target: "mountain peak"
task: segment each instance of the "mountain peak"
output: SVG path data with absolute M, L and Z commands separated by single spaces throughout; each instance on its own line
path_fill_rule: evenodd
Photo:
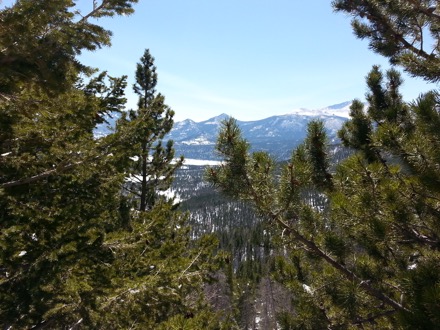
M 307 134 L 307 125 L 310 121 L 317 118 L 323 121 L 330 140 L 335 142 L 337 138 L 337 132 L 347 119 L 348 115 L 349 102 L 317 110 L 299 109 L 290 114 L 282 115 L 275 115 L 267 118 L 254 121 L 237 121 L 243 136 L 252 146 L 252 151 L 256 150 L 267 151 L 279 160 L 288 159 L 291 155 L 291 150 L 304 140 Z M 176 154 L 183 154 L 186 158 L 199 159 L 216 159 L 218 157 L 214 151 L 221 121 L 231 116 L 223 113 L 219 116 L 213 117 L 205 121 L 194 123 L 190 126 L 176 124 L 168 136 L 171 139 L 175 142 Z
M 349 113 L 350 109 L 351 101 L 347 101 L 345 102 L 329 106 L 324 108 L 318 109 L 314 109 L 312 110 L 304 108 L 296 109 L 290 112 L 289 115 L 307 116 L 314 117 L 331 117 L 335 116 L 338 117 L 349 118 Z
M 213 119 L 223 120 L 228 118 L 231 116 L 224 113 L 223 113 L 217 116 L 212 118 Z
M 340 109 L 342 109 L 350 105 L 351 105 L 352 101 L 348 101 L 344 102 L 337 104 L 326 107 L 329 109 L 335 110 Z
M 212 124 L 217 125 L 222 121 L 232 116 L 223 113 L 219 115 L 211 118 L 205 121 L 203 121 L 200 123 L 207 124 Z

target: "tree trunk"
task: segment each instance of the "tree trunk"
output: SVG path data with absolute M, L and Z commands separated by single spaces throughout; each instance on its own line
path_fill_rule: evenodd
M 147 203 L 146 204 L 147 194 L 147 160 L 146 147 L 146 143 L 142 143 L 142 177 L 141 190 L 141 194 L 140 211 L 146 211 L 146 207 Z

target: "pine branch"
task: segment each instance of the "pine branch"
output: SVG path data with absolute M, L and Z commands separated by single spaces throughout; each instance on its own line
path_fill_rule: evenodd
M 55 321 L 55 317 L 53 317 L 48 320 L 45 320 L 35 325 L 30 329 L 33 330 L 37 330 L 44 329 L 51 326 L 51 324 Z
M 269 215 L 271 219 L 278 223 L 284 229 L 311 251 L 317 255 L 334 268 L 344 275 L 349 280 L 358 284 L 365 292 L 397 310 L 408 311 L 406 308 L 394 300 L 373 287 L 370 282 L 360 279 L 357 275 L 340 263 L 338 262 L 322 250 L 311 240 L 307 239 L 296 230 L 287 224 L 283 219 L 280 212 L 275 213 L 268 210 L 264 210 L 260 209 L 260 211 Z M 250 188 L 250 193 L 256 206 L 263 205 L 262 198 L 254 188 L 251 178 L 246 174 L 244 178 Z
M 138 192 L 134 190 L 129 188 L 130 187 L 123 186 L 123 189 L 127 191 L 132 194 L 136 195 L 136 196 L 140 197 L 140 194 Z
M 56 168 L 49 170 L 43 172 L 30 177 L 7 182 L 3 183 L 0 183 L 0 188 L 9 188 L 22 185 L 39 181 L 44 179 L 50 176 L 55 174 L 64 172 L 74 167 L 90 161 L 98 160 L 109 155 L 103 153 L 103 154 L 79 161 L 66 164 L 67 161 L 61 161 Z M 111 149 L 115 144 L 115 142 L 105 145 L 106 149 Z M 120 138 L 124 138 L 124 134 L 123 136 Z
M 389 310 L 372 316 L 370 316 L 368 318 L 356 320 L 356 321 L 351 324 L 361 326 L 361 328 L 363 328 L 362 324 L 367 323 L 374 323 L 376 319 L 394 314 L 397 311 L 395 310 Z
M 60 173 L 83 163 L 85 161 L 78 161 L 80 162 L 71 163 L 66 165 L 60 166 L 54 169 L 46 171 L 30 177 L 4 183 L 0 184 L 0 188 L 10 188 L 16 186 L 32 183 L 46 178 L 56 173 Z
M 420 1 L 414 0 L 410 0 L 411 3 L 415 6 L 415 10 L 416 10 L 422 13 L 431 18 L 433 18 L 437 20 L 440 20 L 440 15 L 439 15 L 434 11 L 436 11 L 436 7 L 429 8 L 421 7 L 420 5 Z
M 192 266 L 197 260 L 200 256 L 203 250 L 202 248 L 199 252 L 191 262 L 182 272 L 178 279 L 180 280 L 185 274 Z
M 376 18 L 372 15 L 369 16 L 369 20 L 378 25 L 382 27 L 382 30 L 386 30 L 388 34 L 389 32 L 397 43 L 401 43 L 404 49 L 406 49 L 417 55 L 422 57 L 426 60 L 432 59 L 432 56 L 421 49 L 414 46 L 404 38 L 402 33 L 397 32 L 391 23 L 388 16 L 382 15 L 379 11 L 375 11 L 373 7 L 369 4 L 367 4 L 368 10 L 371 12 L 375 12 Z
M 271 216 L 273 220 L 280 224 L 283 228 L 312 252 L 314 253 L 326 262 L 345 276 L 349 280 L 358 284 L 365 292 L 397 310 L 409 312 L 406 308 L 399 303 L 389 297 L 373 287 L 370 282 L 360 279 L 357 275 L 340 263 L 327 254 L 322 250 L 311 240 L 307 239 L 303 236 L 295 229 L 290 226 L 283 220 L 279 214 L 272 214 Z
M 0 97 L 4 99 L 9 102 L 10 101 L 14 98 L 14 96 L 9 94 L 1 93 L 0 92 Z

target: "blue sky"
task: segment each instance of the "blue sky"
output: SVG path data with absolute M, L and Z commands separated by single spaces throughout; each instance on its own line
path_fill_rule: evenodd
M 112 47 L 89 53 L 84 53 L 81 59 L 84 63 L 108 71 L 112 76 L 129 75 L 129 85 L 127 92 L 130 107 L 135 107 L 136 99 L 131 90 L 136 64 L 147 47 L 155 58 L 159 80 L 157 90 L 165 96 L 167 104 L 176 112 L 175 121 L 189 118 L 199 121 L 224 113 L 231 115 L 240 120 L 254 120 L 285 113 L 298 108 L 316 109 L 357 98 L 364 99 L 365 90 L 365 76 L 374 64 L 379 64 L 384 68 L 389 67 L 387 61 L 369 50 L 367 42 L 356 39 L 352 32 L 349 17 L 333 12 L 329 1 L 267 0 L 140 0 L 133 16 L 99 20 L 100 24 L 113 31 Z M 406 100 L 411 100 L 430 88 L 422 80 L 406 77 L 403 91 Z M 92 0 L 78 0 L 84 11 L 92 6 Z

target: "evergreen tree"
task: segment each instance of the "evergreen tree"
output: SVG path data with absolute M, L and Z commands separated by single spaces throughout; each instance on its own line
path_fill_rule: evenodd
M 8 100 L 14 92 L 18 92 L 23 84 L 33 83 L 48 91 L 52 89 L 59 90 L 69 86 L 70 81 L 65 79 L 73 67 L 78 72 L 90 72 L 90 68 L 79 62 L 75 57 L 85 50 L 93 50 L 110 45 L 111 32 L 104 29 L 100 26 L 92 23 L 91 20 L 101 17 L 119 15 L 129 15 L 134 11 L 132 7 L 139 0 L 112 0 L 92 1 L 96 4 L 89 13 L 82 13 L 75 7 L 75 1 L 69 0 L 50 1 L 42 0 L 17 0 L 14 6 L 3 9 L 0 13 L 0 46 L 2 50 L 0 54 L 0 95 Z
M 384 75 L 375 66 L 367 77 L 369 107 L 365 113 L 360 102 L 354 102 L 351 109 L 353 119 L 346 123 L 340 133 L 343 142 L 357 152 L 330 172 L 325 132 L 321 122 L 310 122 L 306 141 L 294 151 L 288 164 L 282 166 L 281 177 L 276 176 L 274 161 L 262 152 L 249 153 L 249 145 L 241 136 L 235 120 L 224 121 L 216 149 L 223 155 L 226 162 L 219 167 L 209 169 L 207 175 L 211 183 L 231 196 L 250 201 L 261 216 L 278 229 L 279 236 L 272 239 L 281 243 L 283 255 L 275 258 L 273 266 L 275 278 L 293 291 L 294 314 L 279 314 L 279 321 L 284 329 L 370 328 L 434 329 L 438 327 L 439 289 L 440 278 L 438 274 L 440 239 L 438 201 L 440 197 L 439 146 L 438 124 L 440 119 L 437 94 L 433 92 L 425 94 L 412 104 L 404 103 L 398 89 L 401 82 L 399 74 L 392 69 Z M 304 195 L 308 191 L 327 198 L 322 205 L 312 205 Z
M 32 89 L 21 93 L 18 99 L 0 104 L 1 122 L 7 124 L 10 130 L 2 136 L 1 145 L 1 243 L 1 314 L 2 326 L 24 328 L 34 325 L 40 327 L 59 328 L 66 324 L 73 324 L 80 319 L 87 320 L 98 293 L 110 283 L 109 274 L 106 266 L 113 258 L 109 250 L 101 246 L 106 231 L 114 227 L 118 214 L 115 192 L 119 191 L 123 178 L 117 170 L 110 156 L 109 146 L 105 140 L 94 141 L 92 130 L 95 116 L 104 109 L 97 106 L 100 102 L 80 89 L 72 88 L 55 96 L 36 91 Z
M 131 13 L 134 0 L 104 0 L 89 13 L 79 17 L 73 1 L 34 1 L 18 0 L 15 5 L 0 12 L 0 39 L 2 51 L 0 55 L 0 287 L 0 327 L 6 329 L 99 329 L 120 328 L 145 329 L 193 318 L 192 323 L 206 324 L 207 320 L 218 320 L 212 326 L 219 327 L 220 320 L 206 306 L 201 297 L 202 285 L 213 270 L 213 253 L 216 243 L 210 236 L 196 241 L 189 238 L 185 215 L 174 210 L 171 201 L 159 198 L 149 212 L 136 212 L 121 192 L 128 173 L 132 170 L 130 158 L 132 149 L 124 147 L 140 139 L 135 135 L 144 131 L 131 131 L 127 127 L 105 137 L 95 138 L 92 132 L 97 124 L 103 122 L 106 114 L 124 109 L 125 77 L 113 78 L 104 72 L 93 76 L 87 74 L 93 72 L 75 58 L 81 51 L 109 44 L 110 32 L 90 23 L 88 19 Z M 165 111 L 169 120 L 171 114 L 163 104 L 163 97 L 156 96 L 149 108 L 151 113 L 143 115 L 153 131 L 159 116 Z M 158 151 L 152 160 L 157 168 L 163 166 L 163 159 L 172 159 L 172 144 L 164 151 Z
M 203 288 L 205 283 L 215 271 L 213 255 L 213 250 L 217 243 L 213 236 L 205 236 L 196 241 L 190 241 L 189 228 L 186 224 L 187 216 L 174 210 L 171 202 L 161 200 L 156 203 L 152 209 L 146 212 L 132 211 L 130 222 L 130 229 L 122 229 L 108 234 L 104 246 L 111 250 L 115 259 L 111 267 L 112 275 L 112 287 L 99 299 L 99 312 L 106 317 L 98 316 L 93 324 L 96 328 L 103 329 L 115 328 L 120 329 L 155 329 L 165 325 L 171 325 L 178 320 L 195 318 L 200 321 L 191 320 L 193 323 L 204 322 L 204 318 L 215 320 L 211 325 L 215 330 L 221 326 L 219 316 L 212 311 L 204 300 Z
M 102 115 L 118 109 L 125 103 L 123 93 L 125 78 L 111 78 L 104 73 L 86 83 L 78 75 L 89 72 L 85 66 L 76 61 L 75 56 L 85 49 L 93 49 L 109 44 L 109 32 L 89 22 L 88 18 L 105 14 L 97 8 L 79 21 L 75 16 L 72 1 L 17 1 L 14 6 L 1 10 L 0 101 L 0 174 L 1 260 L 0 317 L 3 328 L 16 327 L 59 328 L 82 319 L 88 320 L 99 292 L 110 283 L 105 264 L 114 258 L 101 244 L 106 231 L 112 227 L 118 215 L 117 209 L 109 206 L 119 202 L 113 197 L 122 182 L 109 154 L 109 145 L 106 139 L 95 141 L 93 137 L 93 127 L 103 120 Z M 132 1 L 114 1 L 106 5 L 107 16 L 117 12 L 130 14 Z
M 344 145 L 352 149 L 355 153 L 330 171 L 324 132 L 320 123 L 310 122 L 307 140 L 294 151 L 288 164 L 282 166 L 282 176 L 274 176 L 273 162 L 264 153 L 249 153 L 249 145 L 241 136 L 234 120 L 226 121 L 219 135 L 217 149 L 226 161 L 222 166 L 208 170 L 207 175 L 212 184 L 231 196 L 250 201 L 256 209 L 280 233 L 272 239 L 280 243 L 283 253 L 273 259 L 273 276 L 293 292 L 294 313 L 282 313 L 277 316 L 282 329 L 335 329 L 358 328 L 403 329 L 438 329 L 440 239 L 438 202 L 440 198 L 439 145 L 439 96 L 435 91 L 424 94 L 412 103 L 404 102 L 399 92 L 402 81 L 398 72 L 392 69 L 384 73 L 376 65 L 367 76 L 367 107 L 355 99 L 351 107 L 351 118 L 338 133 Z M 371 49 L 389 58 L 391 63 L 399 65 L 411 74 L 436 83 L 439 78 L 439 18 L 437 1 L 384 1 L 368 0 L 352 1 L 338 0 L 333 2 L 334 10 L 352 14 L 355 35 L 369 40 Z M 325 196 L 321 205 L 312 204 L 305 195 Z
M 133 87 L 134 91 L 139 96 L 138 107 L 137 111 L 130 111 L 128 115 L 123 117 L 118 124 L 118 129 L 122 130 L 131 135 L 125 148 L 129 149 L 134 163 L 131 172 L 132 178 L 135 183 L 128 190 L 140 199 L 139 210 L 144 211 L 153 207 L 158 191 L 166 191 L 170 186 L 175 170 L 180 167 L 183 161 L 183 156 L 173 164 L 174 158 L 174 148 L 171 139 L 164 147 L 162 139 L 172 129 L 174 112 L 164 102 L 164 97 L 160 94 L 156 94 L 155 87 L 157 83 L 157 75 L 153 57 L 147 48 L 141 58 L 141 62 L 137 64 L 136 75 L 136 82 Z M 135 186 L 140 184 L 140 190 Z

